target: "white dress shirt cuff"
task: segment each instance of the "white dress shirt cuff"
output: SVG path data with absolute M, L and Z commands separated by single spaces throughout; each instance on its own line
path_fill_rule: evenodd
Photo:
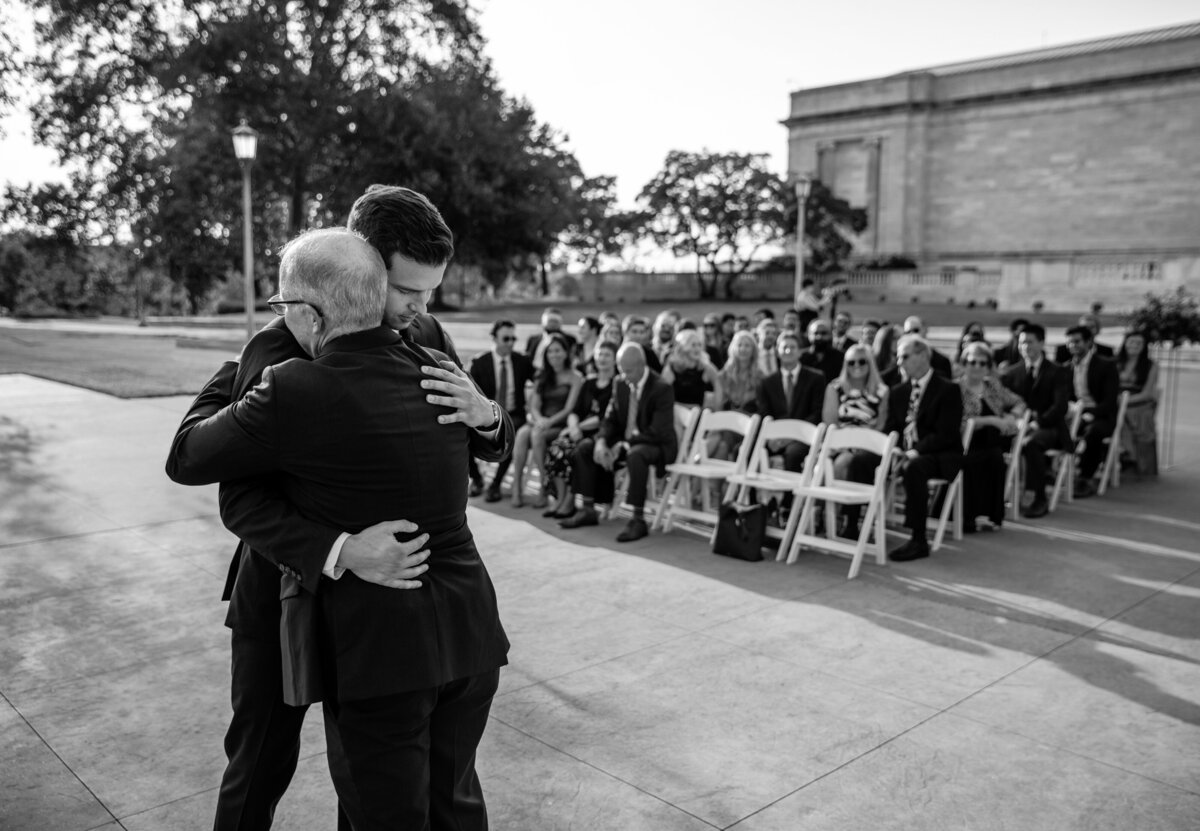
M 338 566 L 337 562 L 340 556 L 341 551 L 345 542 L 351 535 L 346 532 L 342 532 L 334 542 L 327 557 L 325 565 L 323 569 L 323 575 L 337 581 L 344 573 L 347 570 Z

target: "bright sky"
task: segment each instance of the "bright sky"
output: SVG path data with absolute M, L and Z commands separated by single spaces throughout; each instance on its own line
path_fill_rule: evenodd
M 503 87 L 511 94 L 528 99 L 541 119 L 566 134 L 587 175 L 617 175 L 620 201 L 628 207 L 671 149 L 770 152 L 773 168 L 782 174 L 786 165 L 786 130 L 778 123 L 788 115 L 788 95 L 793 90 L 887 75 L 905 70 L 1197 21 L 1200 11 L 1194 0 L 860 0 L 838 3 L 803 0 L 606 0 L 602 3 L 579 3 L 560 0 L 475 0 L 483 33 Z M 32 146 L 26 125 L 9 120 L 9 138 L 0 143 L 0 182 L 42 181 L 53 176 L 53 155 Z

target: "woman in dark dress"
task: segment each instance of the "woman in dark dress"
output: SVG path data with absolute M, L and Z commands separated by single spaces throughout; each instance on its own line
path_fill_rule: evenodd
M 545 449 L 565 426 L 568 416 L 575 406 L 584 377 L 571 366 L 569 344 L 559 333 L 549 335 L 550 341 L 544 352 L 544 364 L 535 377 L 533 390 L 527 410 L 527 421 L 517 432 L 514 445 L 512 471 L 512 501 L 514 508 L 523 506 L 523 479 L 527 463 L 531 460 L 540 470 L 541 490 L 533 505 L 543 509 L 547 503 L 547 475 L 544 465 Z
M 1130 392 L 1125 419 L 1121 434 L 1122 452 L 1122 465 L 1133 465 L 1140 475 L 1158 475 L 1156 424 L 1155 423 L 1158 392 L 1158 364 L 1149 358 L 1148 339 L 1143 331 L 1130 331 L 1125 337 L 1116 357 L 1121 390 Z
M 975 426 L 970 445 L 964 457 L 963 474 L 963 529 L 966 534 L 976 532 L 976 517 L 986 516 L 993 526 L 1000 528 L 1004 517 L 1006 463 L 1003 454 L 1008 443 L 1017 431 L 1019 420 L 1027 408 L 1020 397 L 1000 383 L 993 373 L 993 358 L 990 348 L 982 342 L 969 342 L 964 345 L 961 360 L 962 372 L 958 380 L 963 399 L 963 425 L 970 418 L 974 418 Z

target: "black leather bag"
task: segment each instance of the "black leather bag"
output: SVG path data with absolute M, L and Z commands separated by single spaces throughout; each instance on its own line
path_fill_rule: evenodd
M 748 561 L 763 561 L 762 548 L 765 534 L 766 508 L 762 504 L 745 505 L 734 503 L 725 503 L 719 508 L 717 529 L 713 544 L 713 552 L 720 555 L 728 556 Z

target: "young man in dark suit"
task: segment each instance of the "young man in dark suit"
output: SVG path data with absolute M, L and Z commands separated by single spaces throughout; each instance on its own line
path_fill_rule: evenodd
M 1042 325 L 1024 322 L 1018 336 L 1018 358 L 1001 375 L 1001 382 L 1024 399 L 1033 416 L 1030 432 L 1021 451 L 1025 467 L 1025 489 L 1034 493 L 1033 501 L 1022 510 L 1022 515 L 1031 519 L 1042 517 L 1048 512 L 1046 451 L 1066 448 L 1069 436 L 1066 415 L 1070 398 L 1070 376 L 1044 354 L 1045 331 Z
M 801 355 L 798 334 L 784 329 L 778 336 L 776 346 L 779 369 L 760 380 L 756 392 L 757 411 L 759 415 L 782 419 L 799 419 L 815 424 L 820 424 L 827 382 L 821 372 L 801 365 Z M 802 470 L 809 447 L 800 442 L 785 441 L 779 446 L 768 448 L 773 453 L 782 453 L 786 470 L 797 472 Z
M 1114 359 L 1114 350 L 1109 346 L 1095 341 L 1101 330 L 1100 320 L 1096 315 L 1088 313 L 1082 315 L 1078 318 L 1077 325 L 1087 328 L 1090 332 L 1096 354 L 1109 359 Z M 1057 346 L 1055 353 L 1055 361 L 1060 364 L 1066 364 L 1072 361 L 1073 356 L 1069 341 Z
M 928 483 L 933 478 L 953 479 L 962 467 L 963 457 L 961 430 L 963 407 L 960 387 L 936 374 L 930 363 L 931 347 L 919 336 L 909 334 L 899 340 L 897 358 L 907 380 L 890 391 L 885 432 L 895 431 L 900 435 L 903 458 L 899 463 L 905 491 L 905 525 L 910 529 L 911 539 L 888 555 L 893 561 L 902 562 L 928 557 L 930 552 L 926 534 L 928 510 Z
M 647 369 L 645 353 L 640 344 L 626 342 L 618 351 L 617 360 L 620 377 L 595 439 L 586 438 L 579 442 L 574 452 L 575 490 L 582 498 L 582 505 L 573 515 L 559 522 L 560 527 L 571 529 L 598 524 L 599 518 L 594 506 L 598 476 L 610 476 L 623 465 L 629 471 L 627 500 L 633 510 L 633 517 L 616 539 L 620 542 L 634 541 L 649 535 L 644 513 L 650 469 L 661 469 L 675 459 L 678 441 L 674 428 L 674 392 L 672 387 L 657 374 Z
M 844 353 L 834 346 L 833 332 L 828 322 L 822 319 L 818 319 L 811 322 L 808 329 L 808 347 L 801 352 L 800 362 L 807 367 L 821 372 L 827 383 L 837 378 L 841 374 L 844 358 Z
M 300 572 L 305 562 L 323 561 L 343 531 L 311 522 L 280 498 L 274 477 L 221 483 L 220 496 L 222 520 L 241 541 L 231 563 L 223 599 L 230 601 L 226 624 L 232 631 L 231 722 L 224 742 L 228 759 L 218 797 L 214 829 L 269 829 L 276 806 L 289 784 L 299 757 L 300 732 L 308 704 L 320 698 L 320 685 L 287 669 L 288 701 L 284 697 L 285 669 L 281 656 L 280 623 L 280 571 L 285 568 Z M 348 225 L 368 239 L 389 264 L 385 322 L 407 340 L 448 353 L 457 362 L 452 343 L 437 321 L 425 311 L 427 299 L 453 253 L 452 235 L 434 206 L 421 195 L 403 188 L 373 186 L 353 205 Z M 418 530 L 409 522 L 388 522 L 345 538 L 342 555 L 361 578 L 396 588 L 415 588 L 424 557 L 416 558 L 423 536 L 400 544 L 393 535 Z M 309 358 L 280 319 L 255 335 L 232 366 L 231 400 L 238 400 L 259 384 L 264 368 L 295 358 Z M 459 408 L 482 407 L 483 397 L 465 384 L 455 398 Z M 479 448 L 482 456 L 495 449 L 486 442 Z M 315 660 L 311 640 L 301 647 Z
M 529 357 L 515 351 L 516 333 L 515 324 L 510 320 L 499 320 L 494 323 L 491 330 L 493 349 L 478 354 L 473 358 L 468 371 L 484 395 L 497 401 L 511 418 L 515 429 L 519 429 L 526 421 L 525 386 L 533 379 L 534 370 Z M 487 486 L 485 500 L 490 503 L 502 499 L 500 485 L 512 459 L 506 458 L 499 463 L 491 483 Z M 477 496 L 484 491 L 482 477 L 473 457 L 470 462 L 470 496 Z
M 300 648 L 315 637 L 320 666 L 288 665 L 287 656 L 305 657 L 304 649 L 285 651 L 284 673 L 319 673 L 324 696 L 330 770 L 350 823 L 357 829 L 388 827 L 488 827 L 473 758 L 509 645 L 499 621 L 494 591 L 465 522 L 466 462 L 480 429 L 499 437 L 499 457 L 511 448 L 512 426 L 497 406 L 477 395 L 466 410 L 454 406 L 459 393 L 475 388 L 467 375 L 444 356 L 413 345 L 380 321 L 389 288 L 384 260 L 364 239 L 345 230 L 308 232 L 286 246 L 281 259 L 280 294 L 271 303 L 312 361 L 292 361 L 264 370 L 262 383 L 242 400 L 221 409 L 221 398 L 230 395 L 227 373 L 217 373 L 180 426 L 168 463 L 168 475 L 182 484 L 203 484 L 277 473 L 280 492 L 301 516 L 332 528 L 367 528 L 399 513 L 416 519 L 434 551 L 424 589 L 412 592 L 391 591 L 361 577 L 344 546 L 282 570 L 283 629 Z M 320 614 L 292 615 L 290 606 L 319 604 Z
M 1075 485 L 1075 496 L 1090 497 L 1096 492 L 1091 480 L 1107 452 L 1104 440 L 1110 437 L 1114 430 L 1120 390 L 1119 372 L 1114 361 L 1101 355 L 1096 348 L 1091 329 L 1080 324 L 1067 330 L 1068 346 L 1073 359 L 1064 368 L 1071 378 L 1072 399 L 1081 402 L 1083 409 L 1080 436 L 1084 444 Z
M 857 340 L 850 334 L 852 323 L 852 318 L 849 312 L 839 311 L 835 316 L 833 326 L 833 344 L 835 349 L 844 354 L 849 347 L 856 344 Z

